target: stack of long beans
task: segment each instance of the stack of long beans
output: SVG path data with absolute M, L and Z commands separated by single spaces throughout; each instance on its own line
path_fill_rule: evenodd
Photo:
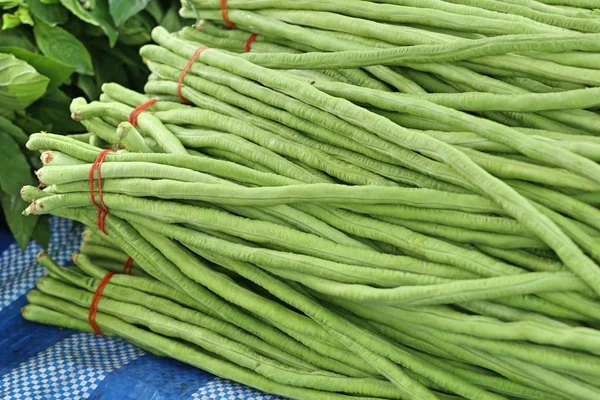
M 40 151 L 44 167 L 37 172 L 42 188 L 24 187 L 21 196 L 32 203 L 24 213 L 47 213 L 80 221 L 88 226 L 74 268 L 59 267 L 44 253 L 39 258 L 50 274 L 40 279 L 22 313 L 31 320 L 124 338 L 153 353 L 174 358 L 271 393 L 298 399 L 376 398 L 395 399 L 600 399 L 600 144 L 597 108 L 600 104 L 600 21 L 583 1 L 480 1 L 351 1 L 231 0 L 225 14 L 216 0 L 185 1 L 181 14 L 204 19 L 174 35 L 156 27 L 153 44 L 140 50 L 152 73 L 143 95 L 114 84 L 105 85 L 99 102 L 73 101 L 72 118 L 82 122 L 89 133 L 78 135 L 33 134 L 27 147 Z M 94 324 L 88 322 L 90 308 L 98 308 Z M 111 275 L 127 266 L 133 273 Z

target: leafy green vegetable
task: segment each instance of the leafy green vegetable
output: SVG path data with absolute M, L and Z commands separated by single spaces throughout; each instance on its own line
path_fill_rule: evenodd
M 31 184 L 35 182 L 29 165 L 25 157 L 21 152 L 17 143 L 12 137 L 7 134 L 0 134 L 0 187 L 2 191 L 0 194 L 0 200 L 7 222 L 14 236 L 21 248 L 25 248 L 36 224 L 36 220 L 30 221 L 22 215 L 23 207 L 28 205 L 20 198 L 20 190 L 23 185 Z
M 27 0 L 27 4 L 30 10 L 34 17 L 42 21 L 50 26 L 54 26 L 58 25 L 63 24 L 67 22 L 69 14 L 65 8 L 59 4 L 49 4 L 45 3 L 40 0 Z
M 27 203 L 21 199 L 19 193 L 15 194 L 9 194 L 0 192 L 0 201 L 8 226 L 16 241 L 23 250 L 27 247 L 28 242 L 32 235 L 37 222 L 38 216 L 34 218 L 27 217 L 22 215 L 23 209 L 27 207 Z
M 17 115 L 13 122 L 24 131 L 28 133 L 31 133 L 45 131 L 49 129 L 49 125 L 42 122 L 30 116 L 24 111 L 19 111 Z
M 7 134 L 11 136 L 18 144 L 24 146 L 29 136 L 21 129 L 17 126 L 12 123 L 11 121 L 4 117 L 0 116 L 0 134 Z
M 16 161 L 11 158 L 0 160 L 0 175 L 17 177 L 26 171 L 42 167 L 38 154 L 25 149 L 25 144 L 30 133 L 48 131 L 61 134 L 83 132 L 85 127 L 70 118 L 69 106 L 72 99 L 84 95 L 90 100 L 98 99 L 102 85 L 107 82 L 117 82 L 142 91 L 149 71 L 138 54 L 139 46 L 151 41 L 151 31 L 167 14 L 168 8 L 172 10 L 167 20 L 171 25 L 179 19 L 176 12 L 178 3 L 166 0 L 0 0 L 0 18 L 5 22 L 0 35 L 0 139 L 13 140 L 16 145 L 6 147 L 0 142 L 3 151 L 9 148 L 19 157 L 21 168 L 16 176 L 7 163 Z M 10 228 L 21 246 L 25 246 L 31 236 L 43 245 L 49 241 L 48 219 L 42 218 L 37 222 L 23 223 L 21 213 L 26 205 L 20 199 L 16 185 L 0 180 L 0 201 L 5 211 Z
M 117 27 L 121 25 L 130 18 L 134 15 L 143 10 L 144 10 L 150 1 L 151 0 L 131 0 L 127 1 L 117 0 L 109 0 L 109 10 L 114 22 Z
M 89 75 L 93 75 L 94 72 L 90 54 L 84 45 L 74 36 L 59 26 L 52 27 L 42 22 L 38 22 L 34 27 L 34 35 L 39 48 L 47 56 L 61 62 L 74 68 L 76 72 Z
M 28 31 L 26 27 L 22 26 L 8 30 L 4 31 L 0 35 L 0 46 L 11 46 L 18 47 L 30 52 L 36 52 L 37 49 L 31 35 Z
M 131 18 L 123 25 L 119 29 L 120 39 L 124 44 L 131 45 L 142 45 L 151 41 L 151 30 L 154 25 L 154 21 L 150 15 L 146 13 L 140 13 Z
M 93 99 L 98 98 L 100 93 L 99 88 L 95 81 L 94 77 L 89 76 L 85 75 L 79 75 L 78 78 L 78 86 L 84 93 L 88 98 Z
M 85 8 L 78 0 L 60 0 L 61 4 L 80 19 L 92 25 L 99 26 L 104 31 L 108 38 L 111 46 L 114 46 L 118 37 L 118 32 L 111 19 L 106 1 L 98 0 L 91 0 L 85 3 L 90 5 L 89 9 Z
M 31 184 L 35 182 L 33 175 L 26 159 L 20 151 L 17 142 L 10 136 L 4 133 L 0 135 L 0 172 L 0 187 L 5 192 L 10 194 L 17 193 L 17 195 L 24 184 Z
M 38 219 L 37 223 L 33 232 L 32 237 L 40 246 L 47 250 L 50 240 L 50 233 L 51 235 L 49 220 L 48 216 L 44 215 L 40 215 Z
M 145 11 L 149 13 L 155 21 L 155 23 L 160 23 L 160 22 L 163 18 L 165 14 L 165 11 L 161 5 L 159 0 L 151 0 L 148 4 L 145 10 Z
M 18 58 L 25 61 L 33 67 L 40 73 L 50 79 L 49 87 L 53 88 L 57 87 L 66 82 L 74 71 L 74 68 L 61 62 L 37 53 L 32 52 L 15 46 L 0 46 L 0 52 L 13 54 Z
M 43 95 L 48 87 L 49 79 L 39 73 L 30 65 L 12 55 L 0 53 L 0 107 L 12 110 L 16 110 L 25 108 Z
M 173 2 L 163 18 L 160 22 L 159 26 L 160 25 L 166 29 L 167 31 L 172 32 L 176 31 L 180 29 L 185 25 L 182 18 L 179 15 L 178 9 L 179 7 L 177 3 Z
M 29 113 L 33 117 L 51 124 L 51 129 L 53 132 L 68 133 L 80 131 L 84 128 L 81 124 L 71 119 L 69 108 L 72 99 L 63 92 L 58 90 L 48 92 L 39 100 L 34 103 L 29 109 Z
M 7 13 L 3 14 L 2 18 L 3 22 L 2 29 L 4 30 L 13 28 L 22 24 L 33 25 L 34 23 L 32 18 L 27 7 L 19 6 L 17 10 L 13 13 Z

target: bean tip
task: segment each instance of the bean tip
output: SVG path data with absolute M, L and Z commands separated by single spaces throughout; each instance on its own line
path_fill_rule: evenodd
M 51 151 L 45 151 L 40 155 L 40 159 L 42 163 L 42 164 L 46 165 L 50 163 L 53 160 L 54 156 L 53 152 Z

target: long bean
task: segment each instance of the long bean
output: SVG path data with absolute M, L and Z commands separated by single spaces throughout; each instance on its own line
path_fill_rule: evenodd
M 108 314 L 99 312 L 96 317 L 97 323 L 103 328 L 120 336 L 165 355 L 185 362 L 225 378 L 234 379 L 240 382 L 268 392 L 281 394 L 282 396 L 299 397 L 318 400 L 331 399 L 346 399 L 350 397 L 339 394 L 322 392 L 309 389 L 280 384 L 263 377 L 256 373 L 220 358 L 211 356 L 177 340 L 170 339 L 147 330 L 136 327 Z M 46 306 L 81 320 L 87 320 L 88 309 L 52 296 L 42 297 L 41 292 L 31 291 L 28 298 L 33 304 L 42 303 Z M 60 323 L 64 320 L 60 318 L 56 323 Z
M 329 11 L 352 16 L 362 17 L 368 15 L 376 15 L 379 20 L 390 22 L 402 22 L 410 24 L 419 24 L 466 31 L 472 31 L 484 34 L 498 34 L 540 32 L 546 32 L 557 31 L 557 28 L 549 27 L 541 28 L 537 26 L 514 21 L 497 20 L 475 16 L 462 16 L 464 23 L 459 27 L 452 23 L 457 15 L 443 11 L 432 9 L 424 9 L 384 4 L 366 4 L 360 1 L 335 1 L 324 4 L 316 4 L 306 0 L 300 1 L 259 1 L 255 0 L 246 2 L 232 0 L 228 5 L 230 9 L 230 18 L 234 18 L 232 15 L 234 10 L 252 10 L 272 8 L 276 9 L 309 10 Z M 219 9 L 219 2 L 212 0 L 193 0 L 193 4 L 198 8 L 207 9 Z
M 510 209 L 510 213 L 527 226 L 552 247 L 568 266 L 578 273 L 587 282 L 598 291 L 597 282 L 600 269 L 577 248 L 570 239 L 559 230 L 555 225 L 542 215 L 529 203 L 523 199 L 515 196 L 514 192 L 508 188 L 490 179 L 488 175 L 483 173 L 467 161 L 461 161 L 460 171 L 466 173 L 469 169 L 469 177 L 483 190 L 503 196 L 502 206 Z M 357 107 L 353 107 L 343 100 L 328 97 L 314 88 L 295 81 L 290 81 L 283 76 L 278 75 L 275 82 L 273 72 L 263 73 L 260 67 L 245 63 L 237 58 L 233 58 L 232 62 L 220 64 L 227 69 L 234 70 L 242 76 L 252 76 L 260 82 L 284 89 L 298 97 L 310 102 L 314 102 L 339 115 L 343 115 L 352 109 L 352 115 L 346 114 L 346 118 L 361 124 L 367 129 L 375 130 L 377 134 L 389 137 L 390 133 L 399 130 L 397 126 L 366 111 Z M 194 50 L 182 42 L 175 43 L 172 37 L 167 44 L 164 39 L 168 34 L 158 28 L 153 31 L 153 38 L 177 53 L 190 55 Z M 431 142 L 426 142 L 437 155 L 444 154 L 448 161 L 462 158 L 455 153 L 437 143 Z M 216 55 L 214 51 L 208 50 L 201 54 L 200 59 L 209 61 L 208 56 L 214 55 L 210 59 L 210 64 L 217 64 L 221 61 L 229 60 L 230 56 L 220 54 Z M 415 147 L 416 143 L 410 143 L 412 138 L 404 131 L 400 140 L 406 145 Z M 590 175 L 590 170 L 580 171 L 585 175 Z M 561 153 L 553 150 L 552 154 L 556 156 Z M 545 147 L 536 146 L 536 152 Z M 357 115 L 361 115 L 365 119 L 359 120 Z M 384 130 L 379 126 L 389 128 Z M 423 141 L 419 140 L 421 146 Z
M 330 332 L 347 346 L 359 352 L 361 356 L 380 366 L 382 361 L 390 370 L 381 372 L 392 381 L 398 385 L 405 386 L 397 378 L 395 366 L 391 365 L 380 358 L 377 354 L 383 355 L 406 367 L 411 370 L 430 379 L 436 383 L 468 398 L 494 399 L 498 397 L 473 386 L 455 376 L 425 363 L 377 336 L 362 330 L 303 294 L 295 291 L 279 280 L 245 263 L 235 262 L 217 257 L 220 263 L 234 269 L 239 273 L 267 288 L 289 304 L 302 310 L 325 327 Z M 411 393 L 412 398 L 418 398 L 418 393 Z M 208 253 L 212 259 L 215 254 Z
M 107 192 L 122 192 L 138 197 L 152 196 L 164 198 L 200 200 L 232 205 L 243 205 L 266 206 L 282 204 L 309 203 L 357 205 L 400 204 L 423 208 L 452 210 L 476 213 L 490 213 L 503 214 L 502 210 L 491 201 L 481 196 L 469 194 L 460 194 L 429 189 L 375 186 L 348 186 L 322 183 L 255 188 L 212 183 L 174 181 L 169 179 L 156 180 L 132 178 L 130 179 L 107 179 L 102 189 Z M 68 193 L 72 191 L 85 191 L 85 186 L 81 178 L 72 183 L 54 185 L 49 192 L 60 193 Z
M 138 118 L 138 126 L 145 132 L 153 138 L 165 152 L 176 154 L 187 154 L 180 142 L 149 113 L 141 113 Z M 122 121 L 126 121 L 133 110 L 134 109 L 126 106 L 118 106 L 109 107 L 103 107 L 104 112 L 110 111 L 112 116 Z M 89 118 L 80 114 L 80 109 L 85 109 L 91 105 L 82 106 L 73 108 L 73 116 L 75 120 L 84 119 Z M 91 113 L 90 117 L 96 117 L 104 113 Z
M 302 332 L 310 332 L 309 336 L 301 338 L 310 342 L 310 347 L 304 346 L 270 325 L 235 308 L 185 275 L 143 237 L 127 223 L 109 214 L 107 218 L 107 225 L 109 234 L 120 238 L 120 245 L 139 262 L 143 263 L 148 272 L 152 275 L 158 274 L 161 280 L 191 296 L 209 307 L 213 307 L 224 319 L 228 320 L 271 343 L 277 346 L 285 346 L 286 351 L 296 355 L 321 368 L 351 376 L 365 376 L 365 373 L 349 366 L 347 356 L 338 352 L 333 354 L 344 358 L 345 364 L 317 353 L 312 348 L 324 349 L 318 340 L 312 340 L 310 334 L 319 337 L 319 331 L 305 323 L 300 325 Z M 196 278 L 201 277 L 205 284 L 224 298 L 242 307 L 254 307 L 256 303 L 248 302 L 249 298 L 260 300 L 260 296 L 242 288 L 220 274 L 212 272 L 208 268 L 203 275 L 197 275 L 201 267 L 207 268 L 191 258 L 188 263 L 178 264 L 179 267 L 187 267 L 186 272 Z M 82 211 L 72 212 L 60 215 L 86 222 L 86 218 L 92 218 L 90 222 L 94 221 L 93 213 Z M 272 310 L 271 303 L 262 301 L 254 309 L 258 314 L 268 318 Z M 331 340 L 327 337 L 320 334 L 320 339 L 326 342 Z M 203 279 L 213 276 L 207 282 Z M 174 282 L 172 277 L 177 278 Z M 245 298 L 244 294 L 250 297 Z
M 150 327 L 153 331 L 190 342 L 264 376 L 281 383 L 296 386 L 336 392 L 344 392 L 354 394 L 364 394 L 377 397 L 401 398 L 398 393 L 390 384 L 370 378 L 349 378 L 317 371 L 306 371 L 302 368 L 288 366 L 259 354 L 244 344 L 224 337 L 214 332 L 209 328 L 174 319 L 142 306 L 115 300 L 108 297 L 103 299 L 98 305 L 99 311 L 111 314 L 131 323 L 140 324 Z M 44 293 L 70 301 L 80 306 L 88 307 L 93 297 L 92 293 L 66 286 L 58 281 L 51 278 L 41 278 L 36 285 Z

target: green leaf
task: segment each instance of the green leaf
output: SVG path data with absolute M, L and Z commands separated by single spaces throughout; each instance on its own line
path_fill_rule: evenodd
M 49 79 L 36 71 L 32 66 L 10 54 L 0 53 L 0 108 L 5 108 L 11 110 L 16 110 L 25 108 L 43 95 L 48 87 Z
M 95 48 L 93 51 L 94 57 L 94 63 L 96 70 L 96 82 L 99 88 L 104 82 L 114 82 L 127 87 L 129 83 L 125 68 L 114 68 L 115 65 L 122 65 L 123 63 L 120 58 L 116 57 L 112 53 L 104 52 Z
M 134 45 L 139 46 L 147 43 L 151 41 L 151 31 L 155 25 L 153 20 L 149 14 L 145 12 L 142 12 L 129 19 L 124 25 L 119 28 L 120 40 L 123 43 L 127 45 Z
M 16 11 L 11 14 L 7 13 L 3 14 L 3 21 L 2 30 L 6 30 L 14 28 L 20 25 L 20 24 L 24 24 L 33 26 L 34 22 L 29 12 L 29 10 L 26 6 L 20 5 Z
M 148 4 L 146 8 L 146 11 L 150 14 L 157 24 L 163 19 L 165 12 L 165 11 L 159 0 L 151 0 Z
M 28 135 L 20 128 L 11 122 L 11 121 L 4 117 L 0 116 L 0 135 L 7 134 L 13 138 L 20 146 L 24 146 L 28 139 Z
M 14 111 L 12 110 L 10 110 L 0 107 L 0 116 L 12 121 L 15 117 L 16 116 Z
M 60 0 L 61 4 L 80 19 L 90 24 L 101 27 L 109 39 L 110 47 L 114 46 L 118 37 L 118 32 L 113 22 L 109 12 L 107 0 L 91 0 L 84 3 L 85 4 L 89 4 L 89 8 L 84 7 L 78 0 Z
M 12 14 L 8 13 L 4 13 L 2 16 L 2 30 L 8 30 L 12 28 L 14 28 L 20 25 L 21 21 L 19 17 L 16 13 Z
M 25 111 L 26 110 L 22 110 L 17 113 L 16 118 L 12 121 L 25 132 L 29 134 L 34 133 L 44 132 L 49 130 L 49 126 L 38 120 L 28 115 Z
M 50 130 L 55 133 L 62 134 L 80 132 L 83 130 L 83 126 L 78 122 L 71 119 L 69 106 L 72 99 L 63 92 L 59 90 L 54 90 L 47 93 L 43 97 L 28 108 L 28 112 L 32 117 L 50 124 Z
M 58 4 L 45 4 L 40 0 L 27 0 L 27 4 L 32 14 L 38 19 L 51 26 L 63 24 L 67 21 L 68 17 L 68 13 L 65 8 Z
M 29 205 L 26 202 L 22 200 L 19 193 L 15 194 L 11 194 L 0 192 L 0 201 L 6 220 L 8 226 L 13 236 L 23 251 L 27 246 L 38 220 L 38 216 L 26 216 L 22 215 L 23 210 Z
M 170 32 L 174 32 L 179 30 L 187 24 L 179 15 L 178 11 L 179 7 L 178 2 L 172 2 L 170 7 L 167 11 L 163 19 L 161 20 L 160 25 Z
M 27 51 L 32 52 L 38 52 L 37 48 L 32 40 L 32 36 L 29 29 L 22 27 L 19 27 L 5 31 L 0 34 L 0 46 L 11 46 L 18 47 Z
M 119 0 L 109 0 L 109 10 L 114 22 L 117 27 L 121 25 L 131 17 L 146 8 L 150 0 L 131 0 L 127 1 Z
M 142 68 L 146 70 L 141 57 L 139 54 L 138 49 L 123 44 L 119 42 L 115 47 L 109 47 L 105 40 L 92 39 L 87 42 L 92 48 L 91 52 L 94 60 L 98 57 L 102 57 L 106 55 L 110 56 L 119 60 L 119 62 L 131 67 Z
M 34 27 L 34 35 L 38 46 L 44 55 L 59 61 L 74 68 L 76 72 L 89 75 L 93 75 L 94 72 L 91 60 L 91 56 L 85 46 L 74 36 L 59 26 L 52 27 L 42 22 L 38 22 Z
M 25 157 L 21 152 L 17 143 L 9 135 L 0 135 L 0 186 L 2 190 L 0 193 L 0 202 L 9 227 L 15 239 L 22 249 L 26 247 L 36 224 L 37 218 L 31 218 L 23 216 L 22 212 L 28 205 L 20 198 L 20 190 L 22 186 L 34 184 L 35 180 Z
M 79 75 L 77 81 L 78 86 L 84 93 L 89 100 L 96 100 L 100 93 L 100 87 L 96 83 L 95 79 L 92 77 L 84 75 Z
M 33 26 L 34 22 L 32 17 L 27 7 L 19 7 L 19 8 L 15 14 L 16 15 L 17 15 L 21 22 L 21 23 Z
M 28 51 L 24 49 L 14 46 L 0 46 L 0 52 L 13 54 L 18 58 L 25 61 L 33 67 L 40 73 L 50 79 L 49 87 L 54 88 L 59 86 L 67 81 L 70 75 L 74 72 L 74 68 L 46 56 Z
M 13 8 L 18 6 L 21 2 L 20 0 L 0 0 L 0 7 L 2 7 L 4 9 L 8 9 Z
M 25 157 L 16 141 L 10 135 L 0 135 L 0 186 L 4 192 L 10 195 L 19 194 L 21 188 L 25 185 L 34 184 L 35 182 L 31 169 Z
M 38 219 L 37 224 L 36 224 L 33 232 L 32 237 L 44 250 L 47 250 L 49 245 L 51 232 L 50 230 L 49 217 L 48 215 L 41 215 Z

